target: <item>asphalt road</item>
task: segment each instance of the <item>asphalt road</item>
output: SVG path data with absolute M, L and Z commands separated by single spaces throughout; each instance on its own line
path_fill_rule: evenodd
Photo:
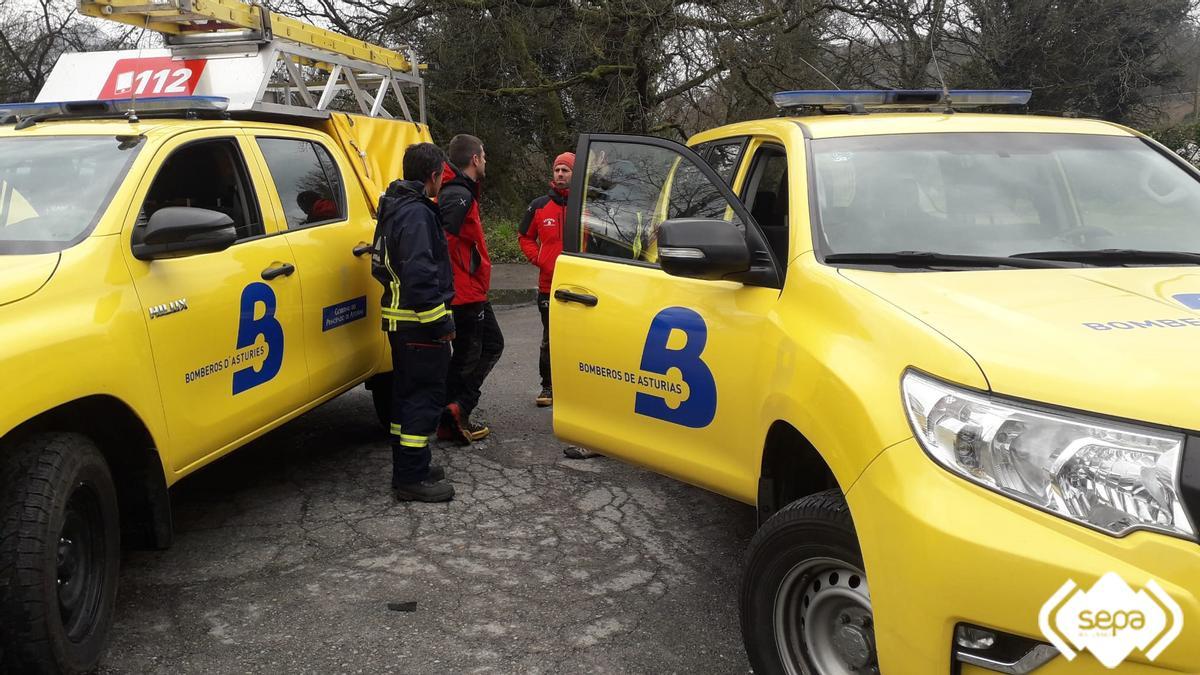
M 507 340 L 506 352 L 487 384 L 478 417 L 490 423 L 494 435 L 472 447 L 435 446 L 434 457 L 445 465 L 459 495 L 450 505 L 398 504 L 389 494 L 390 453 L 387 436 L 376 424 L 369 394 L 360 387 L 181 482 L 173 491 L 177 540 L 166 552 L 131 552 L 124 555 L 115 628 L 101 673 L 744 673 L 749 671 L 738 628 L 736 590 L 742 553 L 754 527 L 751 508 L 609 459 L 567 460 L 551 433 L 551 411 L 536 408 L 536 349 L 541 330 L 535 307 L 525 306 L 497 312 Z M 415 612 L 391 610 L 388 603 L 415 603 Z

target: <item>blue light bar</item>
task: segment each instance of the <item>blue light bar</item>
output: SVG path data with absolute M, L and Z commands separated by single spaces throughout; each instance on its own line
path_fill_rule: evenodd
M 188 97 L 151 97 L 132 99 L 50 102 L 7 104 L 0 104 L 0 120 L 13 116 L 24 118 L 47 115 L 79 118 L 119 116 L 132 110 L 139 114 L 201 112 L 219 113 L 228 110 L 229 98 L 205 96 L 190 96 Z
M 990 105 L 1007 106 L 1025 106 L 1029 101 L 1032 94 L 1031 90 L 965 90 L 949 90 L 951 101 L 954 106 Z
M 883 105 L 887 92 L 883 90 L 800 90 L 775 93 L 773 98 L 777 107 L 784 108 L 811 106 L 844 105 Z
M 999 106 L 1021 106 L 1027 104 L 1033 93 L 1029 90 L 950 90 L 948 101 L 942 91 L 937 89 L 916 90 L 808 90 L 788 91 L 776 93 L 773 98 L 777 108 L 784 109 L 802 107 L 843 107 L 856 106 L 877 108 L 882 107 L 917 107 L 949 104 L 953 107 L 968 107 L 988 105 Z

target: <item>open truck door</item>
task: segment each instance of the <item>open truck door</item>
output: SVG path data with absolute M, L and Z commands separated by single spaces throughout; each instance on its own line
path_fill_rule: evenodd
M 564 440 L 662 472 L 718 492 L 742 496 L 755 479 L 743 474 L 749 463 L 738 459 L 738 453 L 754 451 L 760 439 L 736 439 L 732 422 L 754 409 L 752 378 L 759 370 L 750 364 L 760 356 L 744 349 L 775 333 L 766 329 L 779 294 L 780 268 L 756 223 L 725 183 L 693 150 L 663 139 L 623 135 L 582 135 L 564 234 L 564 250 L 555 267 L 550 312 L 555 434 Z

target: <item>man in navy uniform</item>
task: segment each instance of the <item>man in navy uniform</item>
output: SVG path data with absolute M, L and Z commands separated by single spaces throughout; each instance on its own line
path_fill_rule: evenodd
M 392 441 L 393 466 L 392 485 L 396 499 L 403 501 L 445 502 L 455 495 L 442 467 L 432 464 L 428 438 L 436 432 L 444 405 L 447 370 L 451 354 L 451 342 L 455 337 L 455 323 L 448 304 L 454 297 L 453 277 L 439 209 L 433 201 L 442 187 L 444 152 L 430 142 L 408 146 L 403 158 L 403 180 L 393 181 L 380 201 L 372 258 L 372 274 L 384 287 L 381 301 L 382 329 L 388 333 L 393 363 L 393 388 L 390 429 Z

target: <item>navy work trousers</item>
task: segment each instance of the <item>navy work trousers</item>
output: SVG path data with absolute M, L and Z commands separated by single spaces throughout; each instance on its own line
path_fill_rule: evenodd
M 389 332 L 393 366 L 391 421 L 390 427 L 393 459 L 393 486 L 420 482 L 428 477 L 431 455 L 428 443 L 431 435 L 435 434 L 444 404 L 446 388 L 445 376 L 450 357 L 451 345 L 447 342 L 417 340 L 398 332 Z

